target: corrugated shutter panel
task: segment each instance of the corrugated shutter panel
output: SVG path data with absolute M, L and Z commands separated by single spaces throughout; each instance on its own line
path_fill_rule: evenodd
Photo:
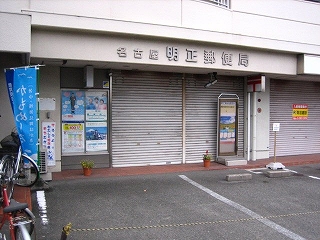
M 221 93 L 237 94 L 239 97 L 239 119 L 238 142 L 238 155 L 243 157 L 244 137 L 244 105 L 243 101 L 244 91 L 243 79 L 231 78 L 222 78 L 221 76 L 216 84 L 208 88 L 204 88 L 204 85 L 210 80 L 209 77 L 187 76 L 186 79 L 186 162 L 189 163 L 202 161 L 202 156 L 207 149 L 215 158 L 217 153 L 217 118 L 218 98 Z
M 274 133 L 272 130 L 272 123 L 280 123 L 280 130 L 277 134 L 276 156 L 295 155 L 320 153 L 320 126 L 319 122 L 320 118 L 320 105 L 319 103 L 320 83 L 312 82 L 293 81 L 275 80 L 271 80 L 270 103 L 270 157 L 274 155 Z M 293 104 L 308 104 L 308 120 L 292 120 L 292 108 Z
M 113 73 L 112 125 L 112 148 L 113 166 L 161 165 L 171 163 L 181 163 L 182 161 L 182 92 L 182 81 L 171 74 L 154 73 L 146 72 L 141 73 L 133 72 L 121 73 Z

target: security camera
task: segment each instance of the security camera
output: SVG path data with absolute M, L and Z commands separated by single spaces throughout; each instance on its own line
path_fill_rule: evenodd
M 210 81 L 207 83 L 206 83 L 204 87 L 207 88 L 217 83 L 218 79 L 217 78 L 217 72 L 212 72 L 214 73 L 209 73 L 210 77 Z

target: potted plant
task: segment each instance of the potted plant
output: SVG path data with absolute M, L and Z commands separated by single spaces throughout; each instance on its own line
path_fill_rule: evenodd
M 83 160 L 80 162 L 83 169 L 84 176 L 90 176 L 92 172 L 92 169 L 94 165 L 94 162 L 91 160 Z
M 208 151 L 207 149 L 205 154 L 203 154 L 203 157 L 204 167 L 210 167 L 211 157 L 211 156 Z

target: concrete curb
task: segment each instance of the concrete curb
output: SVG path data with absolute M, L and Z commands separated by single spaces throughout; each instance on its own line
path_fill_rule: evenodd
M 230 174 L 226 176 L 226 180 L 229 181 L 242 181 L 251 180 L 252 178 L 252 174 L 246 173 L 242 173 L 244 174 Z
M 267 177 L 271 178 L 275 178 L 288 177 L 292 175 L 292 172 L 285 170 L 272 170 L 268 171 L 265 173 Z

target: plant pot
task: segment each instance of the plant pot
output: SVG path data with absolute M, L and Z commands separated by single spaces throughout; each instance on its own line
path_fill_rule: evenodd
M 208 160 L 204 160 L 203 163 L 204 163 L 204 167 L 208 167 L 206 168 L 210 167 L 210 162 L 212 161 Z
M 83 172 L 84 176 L 90 176 L 92 173 L 92 168 L 83 168 Z

